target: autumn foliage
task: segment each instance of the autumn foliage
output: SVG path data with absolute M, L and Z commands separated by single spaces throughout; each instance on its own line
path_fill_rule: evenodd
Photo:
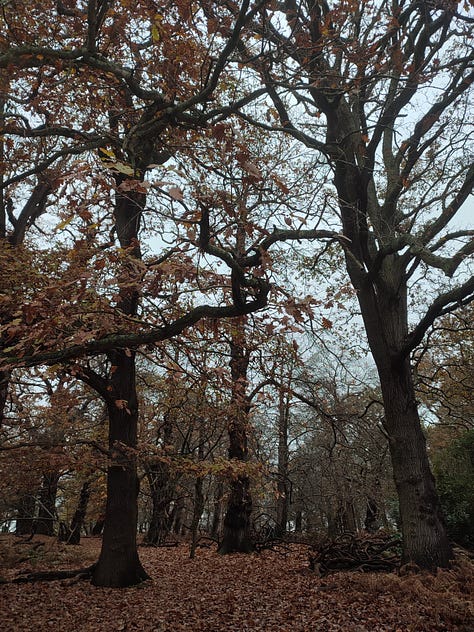
M 472 563 L 457 544 L 471 546 L 472 375 L 473 225 L 468 213 L 474 182 L 472 121 L 468 115 L 474 79 L 473 2 L 396 0 L 273 1 L 109 0 L 22 2 L 7 0 L 0 5 L 0 517 L 7 612 L 4 629 L 20 630 L 37 620 L 39 630 L 58 622 L 72 629 L 100 629 L 102 617 L 114 622 L 106 629 L 453 630 L 468 624 Z M 45 570 L 44 601 L 34 604 L 36 572 Z

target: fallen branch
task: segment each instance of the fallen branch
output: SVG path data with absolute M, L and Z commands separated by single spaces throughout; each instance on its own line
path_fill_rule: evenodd
M 329 573 L 344 570 L 359 570 L 365 572 L 392 571 L 400 566 L 401 554 L 401 542 L 391 534 L 384 533 L 372 534 L 363 533 L 359 534 L 344 534 L 332 540 L 313 545 L 309 553 L 309 568 L 322 576 Z

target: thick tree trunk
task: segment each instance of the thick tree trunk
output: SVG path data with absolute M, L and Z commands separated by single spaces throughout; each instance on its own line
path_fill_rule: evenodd
M 229 448 L 228 453 L 229 459 L 235 459 L 241 462 L 246 462 L 248 458 L 247 435 L 249 408 L 246 391 L 247 387 L 247 371 L 249 360 L 249 353 L 244 349 L 243 342 L 245 338 L 243 322 L 236 324 L 231 344 L 231 354 L 232 394 L 230 409 L 229 438 Z M 246 553 L 255 549 L 250 534 L 250 520 L 252 509 L 252 500 L 250 490 L 250 481 L 248 476 L 242 474 L 230 481 L 230 490 L 226 514 L 224 520 L 223 538 L 218 550 L 222 555 L 233 552 L 242 552 Z
M 438 497 L 429 465 L 424 437 L 421 428 L 417 407 L 408 352 L 404 350 L 408 335 L 407 261 L 402 254 L 387 254 L 379 258 L 374 253 L 378 245 L 369 239 L 368 218 L 377 216 L 379 223 L 375 228 L 382 245 L 388 244 L 396 237 L 397 225 L 396 215 L 391 207 L 380 209 L 373 193 L 374 187 L 370 171 L 358 167 L 364 160 L 364 147 L 358 134 L 359 124 L 353 117 L 345 101 L 341 100 L 328 121 L 328 134 L 335 138 L 343 138 L 344 159 L 337 158 L 334 182 L 338 192 L 345 237 L 349 239 L 346 254 L 347 271 L 356 290 L 369 344 L 379 374 L 385 412 L 385 427 L 388 437 L 394 477 L 398 494 L 403 541 L 403 559 L 428 569 L 447 566 L 452 555 Z
M 134 351 L 114 351 L 109 355 L 115 369 L 111 379 L 112 393 L 121 397 L 108 403 L 109 426 L 109 447 L 112 456 L 107 479 L 107 500 L 101 553 L 93 572 L 92 582 L 96 585 L 110 587 L 123 587 L 135 585 L 149 578 L 138 558 L 136 538 L 138 511 L 137 502 L 139 487 L 136 458 L 138 409 L 137 404 Z
M 345 500 L 340 510 L 339 514 L 340 518 L 340 529 L 342 533 L 357 533 L 357 525 L 354 507 L 352 501 Z
M 55 534 L 56 508 L 56 499 L 59 479 L 60 475 L 57 471 L 49 472 L 43 474 L 42 484 L 39 496 L 39 505 L 38 516 L 36 520 L 35 533 L 54 537 Z
M 409 361 L 407 360 L 380 376 L 384 401 L 385 415 L 384 426 L 389 436 L 389 444 L 395 481 L 399 500 L 401 527 L 403 538 L 403 561 L 413 562 L 422 568 L 434 569 L 438 567 L 446 567 L 452 557 L 452 550 L 448 537 L 445 523 L 430 467 L 427 454 L 425 437 L 422 431 L 419 417 Z
M 225 554 L 235 552 L 247 553 L 254 551 L 254 545 L 249 533 L 250 527 L 250 519 L 252 508 L 252 502 L 250 490 L 250 482 L 248 476 L 240 476 L 231 481 L 229 498 L 224 523 L 223 538 L 218 550 L 219 554 Z
M 406 282 L 397 267 L 398 259 L 386 263 L 375 293 L 373 287 L 363 286 L 358 294 L 370 346 L 379 374 L 385 413 L 384 426 L 388 436 L 394 478 L 398 495 L 401 526 L 403 541 L 403 561 L 415 563 L 422 568 L 431 569 L 448 566 L 452 553 L 442 512 L 427 454 L 425 438 L 421 427 L 412 375 L 412 370 L 409 357 L 402 357 L 398 352 L 402 347 L 408 333 Z
M 108 380 L 106 393 L 102 393 L 107 403 L 109 422 L 109 449 L 111 453 L 111 463 L 108 469 L 106 510 L 101 553 L 93 572 L 92 582 L 96 585 L 108 587 L 122 587 L 135 585 L 149 578 L 138 557 L 136 536 L 137 532 L 138 512 L 137 502 L 139 487 L 136 455 L 138 423 L 138 402 L 136 386 L 135 350 L 119 349 L 108 353 L 108 358 L 113 369 Z M 115 227 L 121 248 L 126 252 L 117 280 L 120 289 L 116 307 L 117 312 L 132 317 L 136 316 L 140 299 L 138 262 L 141 258 L 139 236 L 140 222 L 146 198 L 144 194 L 132 191 L 122 194 L 119 188 L 125 178 L 117 174 L 116 178 L 117 190 L 114 211 Z
M 148 529 L 144 539 L 144 543 L 151 545 L 159 545 L 164 543 L 169 533 L 170 527 L 170 518 L 168 512 L 168 508 L 172 499 L 169 495 L 167 490 L 158 488 L 152 490 L 153 507 L 152 514 Z

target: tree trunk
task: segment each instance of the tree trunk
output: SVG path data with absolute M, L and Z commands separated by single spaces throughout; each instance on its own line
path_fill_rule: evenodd
M 195 555 L 199 532 L 199 524 L 203 512 L 205 500 L 203 492 L 203 477 L 197 476 L 195 483 L 195 489 L 193 513 L 191 524 L 191 534 L 192 538 L 190 550 L 190 558 L 193 559 Z
M 67 544 L 76 545 L 80 544 L 81 530 L 85 520 L 90 494 L 90 482 L 88 481 L 83 483 L 80 494 L 77 508 L 72 519 L 67 540 Z
M 235 459 L 241 462 L 246 462 L 248 458 L 247 434 L 249 407 L 246 394 L 247 384 L 247 370 L 250 357 L 243 345 L 245 338 L 244 326 L 243 322 L 237 322 L 235 327 L 231 342 L 231 356 L 232 394 L 230 406 L 229 439 L 229 448 L 228 453 L 229 459 Z M 241 474 L 230 481 L 230 491 L 226 513 L 224 520 L 223 538 L 218 550 L 222 555 L 233 552 L 242 552 L 246 553 L 255 550 L 250 534 L 250 520 L 252 509 L 252 502 L 249 476 Z
M 152 515 L 147 533 L 144 540 L 147 544 L 154 545 L 163 544 L 169 532 L 171 526 L 171 522 L 168 510 L 171 502 L 175 494 L 175 482 L 172 478 L 169 465 L 165 462 L 159 462 L 152 463 L 146 463 L 145 466 L 146 475 L 149 483 L 152 501 Z M 172 441 L 172 433 L 173 427 L 171 418 L 167 413 L 164 418 L 162 444 L 167 447 Z
M 205 499 L 203 491 L 203 484 L 204 478 L 201 476 L 197 476 L 195 481 L 194 490 L 194 496 L 193 511 L 191 523 L 191 536 L 192 538 L 190 550 L 190 557 L 192 560 L 195 556 L 196 549 L 199 536 L 199 526 L 205 503 Z M 204 429 L 204 419 L 200 418 L 199 421 L 199 440 L 197 457 L 199 462 L 203 461 L 204 457 L 205 436 Z
M 381 385 L 385 414 L 384 424 L 388 437 L 394 477 L 398 494 L 403 540 L 403 559 L 428 569 L 447 566 L 452 555 L 437 493 L 429 465 L 425 442 L 418 413 L 409 356 L 404 347 L 408 337 L 408 298 L 406 260 L 402 254 L 387 254 L 379 258 L 372 256 L 377 244 L 369 240 L 368 216 L 377 216 L 380 224 L 376 227 L 381 244 L 386 245 L 396 237 L 397 225 L 396 214 L 392 212 L 383 214 L 372 192 L 373 183 L 371 171 L 359 168 L 359 162 L 363 162 L 364 147 L 358 134 L 352 133 L 360 128 L 345 101 L 341 100 L 328 121 L 328 134 L 334 138 L 343 138 L 339 148 L 343 150 L 343 159 L 336 159 L 334 182 L 338 192 L 344 235 L 349 240 L 346 250 L 346 266 L 357 295 L 370 348 L 376 364 Z
M 0 428 L 2 427 L 4 418 L 5 410 L 8 394 L 8 389 L 10 378 L 10 372 L 6 371 L 0 371 Z
M 123 587 L 135 585 L 149 578 L 138 558 L 136 537 L 138 513 L 137 502 L 139 487 L 136 458 L 138 412 L 137 405 L 135 367 L 135 353 L 129 350 L 123 351 L 110 352 L 110 358 L 115 368 L 111 380 L 112 393 L 118 398 L 108 403 L 109 428 L 109 448 L 111 452 L 111 463 L 108 468 L 107 487 L 107 499 L 101 553 L 93 572 L 92 583 L 98 586 L 113 587 Z
M 170 526 L 170 519 L 168 513 L 168 508 L 172 499 L 169 494 L 169 490 L 158 487 L 152 489 L 152 503 L 153 505 L 152 514 L 148 529 L 144 539 L 144 543 L 151 545 L 159 545 L 164 543 L 169 532 Z
M 340 526 L 342 533 L 357 533 L 357 527 L 354 506 L 352 501 L 345 500 L 339 511 L 340 521 L 341 525 Z
M 36 520 L 35 533 L 54 537 L 55 534 L 56 508 L 56 499 L 59 479 L 61 475 L 56 471 L 43 474 L 42 484 L 39 496 L 39 505 L 38 516 Z
M 235 480 L 231 481 L 229 498 L 224 523 L 223 539 L 217 551 L 221 554 L 225 554 L 235 552 L 247 553 L 254 551 L 254 545 L 249 535 L 250 525 L 250 519 L 252 508 L 252 501 L 250 491 L 250 482 L 248 476 L 239 476 Z
M 34 495 L 30 494 L 21 497 L 18 503 L 17 510 L 15 534 L 20 536 L 33 534 L 34 524 L 34 519 L 36 504 L 36 499 Z
M 377 503 L 374 498 L 368 496 L 367 500 L 365 517 L 364 524 L 364 528 L 367 532 L 371 533 L 375 533 L 378 529 L 378 521 L 379 511 Z
M 172 517 L 172 529 L 174 534 L 179 535 L 182 533 L 183 522 L 183 518 L 185 510 L 185 498 L 182 494 L 176 501 L 173 508 Z
M 276 537 L 281 537 L 286 534 L 288 521 L 289 501 L 288 468 L 289 461 L 288 438 L 288 427 L 289 405 L 288 397 L 284 392 L 282 387 L 279 391 L 279 408 L 278 431 L 278 469 L 276 515 L 276 524 L 275 533 Z
M 118 349 L 107 353 L 112 368 L 107 383 L 106 392 L 101 393 L 107 403 L 109 423 L 109 449 L 112 455 L 108 469 L 106 510 L 101 553 L 93 572 L 92 582 L 96 585 L 108 587 L 122 587 L 135 585 L 149 578 L 138 557 L 136 536 L 137 532 L 138 512 L 137 502 L 139 487 L 136 456 L 138 423 L 138 403 L 136 385 L 135 351 L 130 349 Z M 133 191 L 121 192 L 120 186 L 126 178 L 116 175 L 117 190 L 114 209 L 115 228 L 120 245 L 124 252 L 122 264 L 117 276 L 119 290 L 116 311 L 130 317 L 136 317 L 140 296 L 139 288 L 140 268 L 136 265 L 142 258 L 139 237 L 141 217 L 146 199 L 144 194 Z
M 105 521 L 105 519 L 101 517 L 94 524 L 91 530 L 91 535 L 94 536 L 101 536 L 104 527 Z
M 409 361 L 405 360 L 400 365 L 392 367 L 390 372 L 382 373 L 381 380 L 385 412 L 384 426 L 389 436 L 389 445 L 395 482 L 399 500 L 401 527 L 403 538 L 403 562 L 413 562 L 422 568 L 433 569 L 447 566 L 452 558 L 452 550 L 448 537 L 445 523 L 430 467 L 427 454 L 425 437 L 421 428 Z
M 298 510 L 295 515 L 295 533 L 302 533 L 303 529 L 303 518 L 302 511 Z
M 358 296 L 370 346 L 378 370 L 384 406 L 384 427 L 387 433 L 395 483 L 398 495 L 401 526 L 403 541 L 403 562 L 413 562 L 422 568 L 431 569 L 448 566 L 452 553 L 442 512 L 427 454 L 425 438 L 421 427 L 412 375 L 412 370 L 409 357 L 402 357 L 399 352 L 408 334 L 408 317 L 406 280 L 400 269 L 398 256 L 384 263 L 375 292 L 372 284 L 361 284 Z
M 219 536 L 223 500 L 224 488 L 223 482 L 219 481 L 216 487 L 214 495 L 214 506 L 212 522 L 210 537 L 217 540 Z

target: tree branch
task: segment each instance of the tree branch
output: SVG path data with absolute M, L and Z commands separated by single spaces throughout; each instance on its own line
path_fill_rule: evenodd
M 420 344 L 425 334 L 438 317 L 456 310 L 460 307 L 474 301 L 474 274 L 461 285 L 454 289 L 446 292 L 437 297 L 428 309 L 417 325 L 408 336 L 398 355 L 402 359 L 404 358 Z

